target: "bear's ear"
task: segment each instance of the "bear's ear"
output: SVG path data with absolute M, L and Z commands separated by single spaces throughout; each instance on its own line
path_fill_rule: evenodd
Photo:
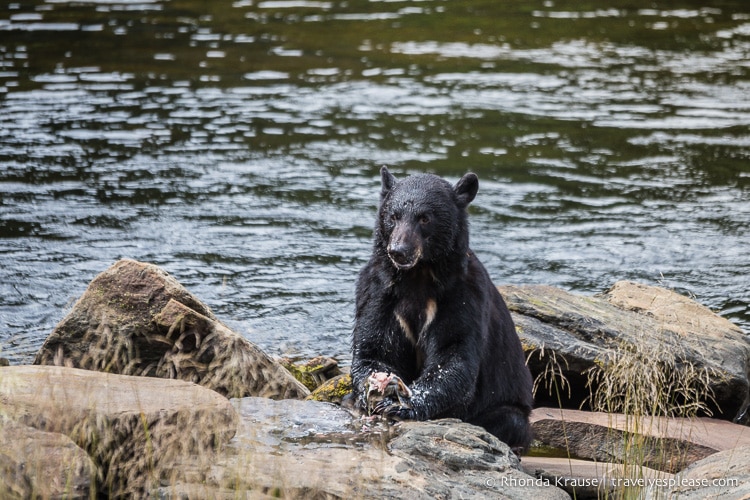
M 384 198 L 397 182 L 395 178 L 388 170 L 386 166 L 382 166 L 380 171 L 382 184 L 381 191 L 381 199 Z
M 465 208 L 472 202 L 476 195 L 478 190 L 478 177 L 473 173 L 467 173 L 458 181 L 454 188 L 454 190 L 459 208 Z

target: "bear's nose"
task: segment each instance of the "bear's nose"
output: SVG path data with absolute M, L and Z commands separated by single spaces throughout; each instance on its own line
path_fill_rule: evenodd
M 407 250 L 406 245 L 400 244 L 398 245 L 390 245 L 388 249 L 388 253 L 393 260 L 400 264 L 406 264 L 408 259 L 407 258 Z
M 403 243 L 393 243 L 388 246 L 388 253 L 389 257 L 396 267 L 400 269 L 408 269 L 412 267 L 416 264 L 417 259 L 415 255 L 414 249 Z

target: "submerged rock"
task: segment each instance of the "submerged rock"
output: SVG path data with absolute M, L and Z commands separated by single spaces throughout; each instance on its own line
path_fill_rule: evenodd
M 56 326 L 36 356 L 34 364 L 67 366 L 113 373 L 179 379 L 197 383 L 229 397 L 260 396 L 272 398 L 305 398 L 310 392 L 285 369 L 256 346 L 221 323 L 206 306 L 163 270 L 154 265 L 126 259 L 119 261 L 95 278 L 67 316 Z
M 499 288 L 513 314 L 514 321 L 529 359 L 528 363 L 533 375 L 547 384 L 547 388 L 537 392 L 537 401 L 550 405 L 558 405 L 557 396 L 565 407 L 578 408 L 598 387 L 602 380 L 599 375 L 619 360 L 629 361 L 633 372 L 612 375 L 622 377 L 625 385 L 651 370 L 654 375 L 654 395 L 674 404 L 675 413 L 710 411 L 725 419 L 741 418 L 745 414 L 750 393 L 750 342 L 739 328 L 694 301 L 666 289 L 620 281 L 605 295 L 594 297 L 575 295 L 550 286 L 504 286 Z M 699 399 L 703 399 L 699 407 L 686 407 Z M 670 408 L 658 408 L 657 412 L 670 413 Z M 608 403 L 621 404 L 620 400 L 613 398 Z M 614 406 L 607 411 L 625 411 Z M 653 397 L 653 404 L 662 404 L 658 398 Z

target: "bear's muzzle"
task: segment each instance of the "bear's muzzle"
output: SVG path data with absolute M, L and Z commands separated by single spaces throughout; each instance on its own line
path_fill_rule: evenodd
M 422 250 L 421 245 L 412 243 L 407 236 L 409 232 L 401 230 L 398 226 L 392 234 L 387 249 L 388 257 L 397 269 L 402 270 L 408 270 L 416 266 L 422 256 Z

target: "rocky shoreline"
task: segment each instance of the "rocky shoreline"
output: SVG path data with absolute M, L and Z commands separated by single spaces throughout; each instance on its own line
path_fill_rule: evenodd
M 622 281 L 598 297 L 577 296 L 552 287 L 500 286 L 511 310 L 537 383 L 537 407 L 531 419 L 537 440 L 531 454 L 519 461 L 507 446 L 479 427 L 452 420 L 392 423 L 360 416 L 337 404 L 350 388 L 334 361 L 322 359 L 297 369 L 287 361 L 276 360 L 221 323 L 203 303 L 157 266 L 123 259 L 99 275 L 46 340 L 32 366 L 0 367 L 0 498 L 89 498 L 97 494 L 109 497 L 218 498 L 281 496 L 287 498 L 453 497 L 550 498 L 625 496 L 699 498 L 720 495 L 735 499 L 750 496 L 750 429 L 748 424 L 750 341 L 739 328 L 692 300 L 665 289 Z M 632 406 L 638 398 L 655 403 L 649 407 Z

